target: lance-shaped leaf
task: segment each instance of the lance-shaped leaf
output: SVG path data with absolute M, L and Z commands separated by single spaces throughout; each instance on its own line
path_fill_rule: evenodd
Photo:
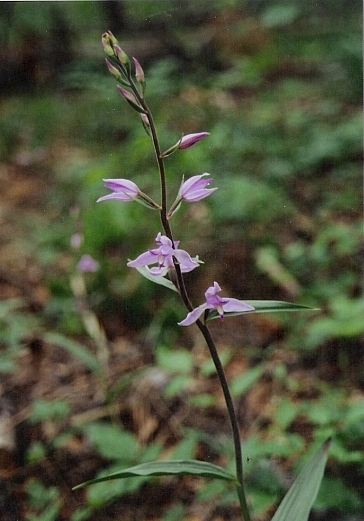
M 314 311 L 319 309 L 287 302 L 282 301 L 258 300 L 244 300 L 245 303 L 253 307 L 254 310 L 245 311 L 241 312 L 224 312 L 225 317 L 231 316 L 235 316 L 248 313 L 260 313 L 275 312 L 308 311 Z M 218 318 L 221 318 L 219 314 L 215 308 L 209 311 L 206 320 L 210 320 Z
M 138 266 L 134 268 L 142 275 L 142 276 L 151 281 L 155 283 L 163 286 L 174 291 L 178 292 L 178 291 L 175 285 L 168 279 L 163 276 L 160 275 L 158 276 L 151 274 L 147 267 L 143 266 Z
M 207 462 L 195 460 L 171 460 L 167 461 L 157 461 L 145 463 L 119 471 L 103 477 L 90 480 L 80 484 L 73 488 L 74 490 L 89 485 L 113 479 L 121 479 L 131 477 L 152 476 L 181 475 L 192 475 L 200 477 L 219 479 L 236 483 L 236 477 L 232 474 L 221 467 Z
M 327 455 L 330 441 L 328 439 L 314 454 L 305 465 L 282 501 L 271 521 L 307 521 L 310 511 L 318 492 L 322 479 L 327 459 Z

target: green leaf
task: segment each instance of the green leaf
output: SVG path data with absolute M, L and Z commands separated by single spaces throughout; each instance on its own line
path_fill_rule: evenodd
M 65 400 L 60 399 L 58 400 L 46 400 L 41 398 L 33 401 L 31 409 L 28 418 L 31 423 L 43 422 L 49 420 L 57 421 L 61 421 L 65 419 L 70 410 L 70 404 Z
M 127 464 L 134 463 L 138 453 L 136 437 L 131 433 L 124 430 L 119 426 L 101 422 L 95 422 L 83 427 L 83 430 L 87 435 L 91 443 L 97 450 L 100 455 L 108 459 L 114 459 L 124 460 Z
M 307 521 L 312 506 L 315 500 L 322 480 L 327 459 L 327 455 L 330 441 L 326 440 L 305 465 L 289 490 L 283 499 L 271 521 Z
M 101 372 L 101 367 L 97 359 L 89 350 L 79 343 L 58 333 L 46 333 L 43 338 L 45 342 L 57 345 L 65 349 L 72 355 L 79 359 L 86 367 L 92 371 L 97 372 Z
M 121 479 L 130 477 L 149 476 L 182 475 L 193 475 L 201 477 L 212 478 L 234 482 L 236 482 L 235 476 L 221 467 L 207 462 L 195 460 L 172 460 L 168 461 L 158 461 L 145 463 L 116 472 L 104 477 L 87 481 L 73 488 L 74 490 L 82 487 L 96 483 L 113 479 Z
M 135 267 L 135 268 L 142 276 L 151 281 L 155 283 L 166 287 L 174 291 L 178 292 L 177 288 L 176 288 L 172 282 L 164 277 L 160 276 L 154 276 L 150 274 L 150 273 L 145 267 L 141 266 L 142 267 Z
M 264 372 L 264 365 L 259 365 L 255 367 L 247 370 L 242 374 L 236 377 L 232 382 L 230 386 L 230 390 L 233 396 L 241 395 L 248 391 L 249 389 L 255 382 Z
M 283 4 L 278 4 L 270 7 L 264 12 L 261 18 L 263 25 L 270 28 L 273 27 L 286 25 L 292 23 L 296 18 L 299 14 L 299 10 L 296 6 Z
M 155 353 L 157 365 L 171 372 L 176 372 L 189 373 L 192 371 L 194 362 L 192 353 L 186 349 L 177 349 L 175 348 L 171 349 L 163 345 L 159 345 L 156 349 Z
M 224 312 L 224 317 L 231 316 L 235 316 L 249 313 L 258 313 L 290 311 L 313 311 L 318 309 L 310 307 L 287 302 L 281 301 L 259 300 L 244 300 L 245 303 L 250 305 L 256 308 L 252 311 L 234 312 Z M 215 319 L 220 317 L 216 309 L 213 309 L 209 311 L 207 320 Z

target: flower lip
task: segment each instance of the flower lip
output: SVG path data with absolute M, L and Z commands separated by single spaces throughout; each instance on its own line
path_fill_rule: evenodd
M 184 149 L 188 148 L 210 134 L 209 132 L 200 132 L 198 133 L 194 133 L 188 134 L 182 137 L 179 144 L 178 148 L 180 149 Z

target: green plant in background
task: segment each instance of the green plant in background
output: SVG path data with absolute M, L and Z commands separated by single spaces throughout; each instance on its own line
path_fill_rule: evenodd
M 26 337 L 30 338 L 33 332 L 37 331 L 40 325 L 40 321 L 38 317 L 26 310 L 25 303 L 22 299 L 15 298 L 0 302 L 0 345 L 1 349 L 0 354 L 0 373 L 12 372 L 16 366 L 15 361 L 21 350 L 24 345 Z
M 134 267 L 147 279 L 179 293 L 182 301 L 188 312 L 186 318 L 179 322 L 179 326 L 187 326 L 195 323 L 204 338 L 216 370 L 227 408 L 231 426 L 234 447 L 235 473 L 230 472 L 223 468 L 207 462 L 196 460 L 163 460 L 144 463 L 91 480 L 76 487 L 124 478 L 169 475 L 180 475 L 187 474 L 231 482 L 235 486 L 244 521 L 250 521 L 251 517 L 245 490 L 245 481 L 243 473 L 243 457 L 239 429 L 231 392 L 228 385 L 223 366 L 207 324 L 209 320 L 250 313 L 280 311 L 296 311 L 310 308 L 278 301 L 243 301 L 231 298 L 223 298 L 218 295 L 222 290 L 216 281 L 205 293 L 205 303 L 193 308 L 186 286 L 184 274 L 198 268 L 201 262 L 198 257 L 193 258 L 184 250 L 179 247 L 179 241 L 174 240 L 170 223 L 171 219 L 183 202 L 193 203 L 211 195 L 217 188 L 207 188 L 212 180 L 207 173 L 193 176 L 184 181 L 183 177 L 175 201 L 168 208 L 168 188 L 165 164 L 165 159 L 179 150 L 191 147 L 210 134 L 203 132 L 185 135 L 166 151 L 162 152 L 152 114 L 144 98 L 146 83 L 143 69 L 136 58 L 131 62 L 112 33 L 109 31 L 102 36 L 103 48 L 108 57 L 106 63 L 110 73 L 118 83 L 117 88 L 124 99 L 138 114 L 142 124 L 153 145 L 159 175 L 160 189 L 160 204 L 143 192 L 133 181 L 125 179 L 105 179 L 105 187 L 111 190 L 111 194 L 101 197 L 97 201 L 114 200 L 124 202 L 136 201 L 150 209 L 158 210 L 164 235 L 159 232 L 156 237 L 157 248 L 151 249 L 126 263 L 130 267 Z M 320 485 L 327 456 L 328 443 L 324 442 L 306 464 L 284 498 L 273 517 L 273 521 L 288 521 L 294 517 L 297 521 L 306 521 Z M 259 371 L 253 371 L 252 382 L 260 375 Z

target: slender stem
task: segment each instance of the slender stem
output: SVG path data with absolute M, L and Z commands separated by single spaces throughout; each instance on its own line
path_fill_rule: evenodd
M 243 463 L 242 452 L 239 428 L 232 398 L 228 385 L 225 373 L 215 345 L 214 341 L 208 328 L 201 320 L 197 320 L 196 323 L 205 340 L 214 363 L 223 393 L 230 421 L 233 437 L 235 455 L 236 471 L 238 483 L 236 486 L 239 500 L 244 521 L 251 521 L 244 490 L 243 473 Z M 167 215 L 167 202 L 166 181 L 164 161 L 161 157 L 161 151 L 154 121 L 150 110 L 144 99 L 140 94 L 130 74 L 128 74 L 128 79 L 132 90 L 136 98 L 145 111 L 149 121 L 152 139 L 159 171 L 161 188 L 161 207 L 160 214 L 162 225 L 166 235 L 173 242 L 173 237 L 172 232 Z M 183 275 L 178 263 L 174 258 L 174 262 L 178 285 L 178 289 L 181 297 L 188 311 L 192 311 L 193 307 L 189 298 L 186 288 Z
M 173 238 L 167 215 L 167 198 L 166 181 L 165 168 L 163 158 L 161 158 L 161 151 L 157 134 L 156 128 L 151 111 L 150 110 L 144 99 L 140 94 L 130 74 L 127 75 L 130 86 L 135 96 L 142 108 L 146 111 L 149 122 L 156 159 L 160 176 L 161 198 L 161 207 L 160 214 L 162 225 L 167 236 L 169 237 L 173 245 Z
M 243 515 L 244 521 L 250 521 L 250 517 L 244 490 L 243 475 L 243 462 L 239 428 L 231 394 L 228 385 L 225 373 L 215 345 L 210 332 L 206 325 L 201 320 L 197 320 L 196 324 L 204 337 L 210 352 L 210 354 L 214 363 L 223 393 L 228 412 L 233 435 L 234 446 L 235 452 L 236 472 L 239 485 L 237 485 L 239 499 Z

